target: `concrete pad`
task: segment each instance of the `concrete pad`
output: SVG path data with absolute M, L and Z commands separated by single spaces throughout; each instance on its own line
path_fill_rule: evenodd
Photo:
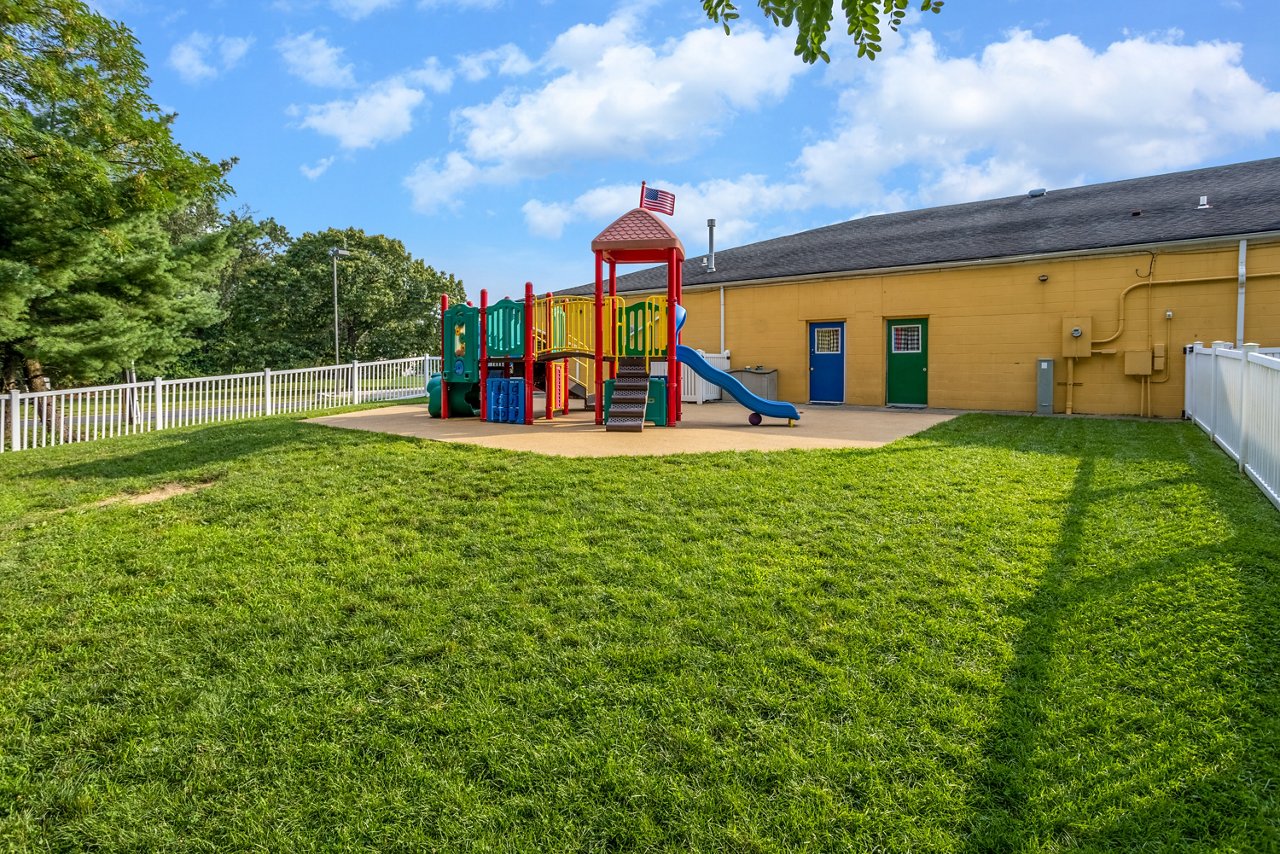
M 731 401 L 697 405 L 685 404 L 681 425 L 671 428 L 646 426 L 643 433 L 608 432 L 594 423 L 594 413 L 577 409 L 552 421 L 538 419 L 532 426 L 484 423 L 475 418 L 439 420 L 428 416 L 426 404 L 402 405 L 309 419 L 308 423 L 504 449 L 568 457 L 647 456 L 724 451 L 769 451 L 789 449 L 873 448 L 926 429 L 961 414 L 955 411 L 887 409 L 837 406 L 811 406 L 801 409 L 801 418 L 792 428 L 784 421 L 769 419 L 755 428 L 747 423 L 748 411 Z

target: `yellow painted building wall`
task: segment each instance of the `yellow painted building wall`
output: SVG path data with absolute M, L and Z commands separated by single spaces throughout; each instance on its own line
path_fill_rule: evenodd
M 1133 289 L 1124 301 L 1124 329 L 1116 340 L 1092 347 L 1117 352 L 1076 360 L 1073 411 L 1096 414 L 1138 414 L 1141 406 L 1141 381 L 1124 373 L 1125 352 L 1167 345 L 1166 369 L 1151 376 L 1151 413 L 1172 418 L 1182 414 L 1184 386 L 1184 344 L 1236 339 L 1238 242 L 1217 248 L 1158 252 L 1153 260 L 1148 252 L 1047 261 L 1034 261 L 772 285 L 725 287 L 725 341 L 735 367 L 758 364 L 779 369 L 779 397 L 796 403 L 808 400 L 808 323 L 819 321 L 846 322 L 846 403 L 869 405 L 885 404 L 886 320 L 902 318 L 928 318 L 928 402 L 933 407 L 991 410 L 1034 411 L 1036 407 L 1036 362 L 1042 356 L 1055 358 L 1055 411 L 1064 412 L 1066 400 L 1063 319 L 1090 316 L 1094 341 L 1111 336 L 1118 329 L 1121 291 L 1144 279 L 1150 267 L 1154 284 Z M 1249 245 L 1245 338 L 1265 346 L 1280 346 L 1280 241 Z M 689 313 L 683 343 L 710 351 L 719 350 L 720 292 L 687 290 L 683 301 Z M 1222 276 L 1215 282 L 1160 284 L 1170 280 Z

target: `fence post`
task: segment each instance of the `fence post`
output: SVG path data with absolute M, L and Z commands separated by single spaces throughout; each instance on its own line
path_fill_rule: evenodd
M 1216 340 L 1211 343 L 1213 357 L 1211 361 L 1211 388 L 1210 415 L 1211 419 L 1210 432 L 1211 439 L 1216 440 L 1218 436 L 1218 406 L 1217 402 L 1218 398 L 1217 392 L 1219 384 L 1219 350 L 1228 348 L 1227 341 Z
M 156 376 L 153 382 L 153 419 L 154 425 L 153 429 L 157 431 L 165 429 L 165 421 L 163 405 L 163 396 L 162 377 Z
M 1195 396 L 1197 365 L 1197 357 L 1196 350 L 1203 345 L 1198 341 L 1184 347 L 1185 362 L 1184 367 L 1184 402 L 1183 415 L 1184 419 L 1195 420 L 1195 408 L 1196 400 Z
M 430 355 L 423 355 L 423 372 L 424 378 L 423 393 L 425 397 L 429 392 L 430 372 Z
M 1242 346 L 1243 354 L 1243 360 L 1241 368 L 1239 431 L 1238 450 L 1238 470 L 1243 474 L 1247 462 L 1248 442 L 1248 427 L 1247 422 L 1249 387 L 1248 377 L 1250 364 L 1249 356 L 1258 350 L 1259 345 L 1255 343 L 1247 343 Z
M 271 417 L 274 413 L 274 409 L 272 391 L 272 373 L 270 368 L 265 368 L 263 372 L 264 394 L 264 414 Z
M 15 451 L 22 450 L 22 440 L 20 434 L 20 427 L 21 423 L 20 412 L 20 392 L 15 388 L 10 391 L 10 450 Z
M 359 362 L 356 359 L 351 364 L 351 390 L 352 404 L 360 404 Z

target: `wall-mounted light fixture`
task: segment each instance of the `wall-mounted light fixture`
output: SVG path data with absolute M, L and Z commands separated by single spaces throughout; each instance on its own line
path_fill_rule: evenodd
M 1040 274 L 1038 278 L 1038 282 L 1044 283 L 1048 281 L 1049 277 L 1047 274 Z

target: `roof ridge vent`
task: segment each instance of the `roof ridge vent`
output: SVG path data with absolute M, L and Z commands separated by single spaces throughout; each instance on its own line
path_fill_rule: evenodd
M 1047 190 L 1044 188 L 1035 188 L 1028 191 L 1027 196 L 1030 198 L 1037 198 L 1046 195 Z
M 1201 195 L 1199 198 L 1199 204 L 1197 208 L 1199 210 L 1209 209 L 1213 206 L 1209 204 L 1207 195 Z

